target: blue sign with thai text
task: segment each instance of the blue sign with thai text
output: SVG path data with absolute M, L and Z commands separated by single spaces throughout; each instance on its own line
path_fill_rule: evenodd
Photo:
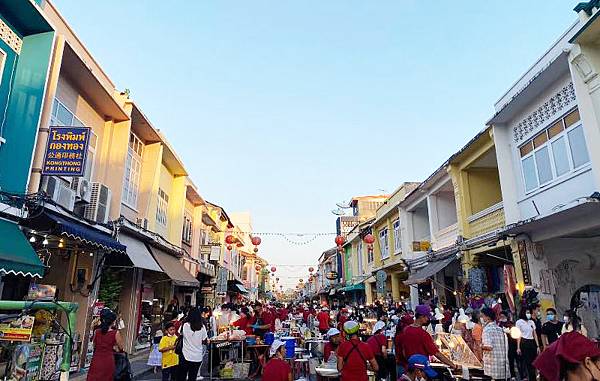
M 43 163 L 42 174 L 44 175 L 63 176 L 80 177 L 84 175 L 90 134 L 90 127 L 66 127 L 50 126 L 47 145 Z

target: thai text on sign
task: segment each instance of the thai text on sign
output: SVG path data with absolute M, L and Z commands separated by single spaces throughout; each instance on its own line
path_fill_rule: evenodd
M 89 141 L 90 131 L 90 127 L 61 127 L 53 126 L 49 128 L 48 141 L 44 158 L 42 173 L 43 175 L 66 176 L 80 177 L 84 175 L 86 159 Z

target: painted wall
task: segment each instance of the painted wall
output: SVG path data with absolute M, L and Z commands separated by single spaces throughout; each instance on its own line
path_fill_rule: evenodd
M 497 168 L 478 168 L 476 169 L 470 169 L 467 171 L 469 199 L 471 215 L 483 210 L 502 201 L 502 196 L 501 191 L 499 174 Z

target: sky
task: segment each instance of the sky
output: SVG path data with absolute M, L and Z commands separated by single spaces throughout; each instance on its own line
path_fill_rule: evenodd
M 393 192 L 404 181 L 422 181 L 482 128 L 493 112 L 493 104 L 577 18 L 572 9 L 577 1 L 551 0 L 456 1 L 390 0 L 296 0 L 265 1 L 53 0 L 56 5 L 120 91 L 129 88 L 132 97 L 157 128 L 166 133 L 205 199 L 221 205 L 228 211 L 251 211 L 255 233 L 335 233 L 335 204 L 359 195 Z M 312 236 L 263 236 L 259 253 L 278 268 L 277 273 L 286 287 L 295 284 L 300 277 L 306 278 L 308 264 L 316 266 L 320 253 L 334 245 L 334 236 L 321 236 L 304 245 Z

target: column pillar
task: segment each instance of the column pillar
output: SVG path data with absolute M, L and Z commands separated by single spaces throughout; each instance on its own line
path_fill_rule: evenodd
M 391 276 L 392 296 L 392 302 L 396 302 L 400 301 L 400 278 L 398 273 L 392 273 Z
M 365 303 L 368 304 L 372 304 L 373 302 L 373 296 L 372 287 L 372 283 L 365 282 L 365 296 L 366 294 Z
M 410 285 L 410 308 L 414 310 L 414 309 L 419 303 L 419 298 L 418 285 Z

